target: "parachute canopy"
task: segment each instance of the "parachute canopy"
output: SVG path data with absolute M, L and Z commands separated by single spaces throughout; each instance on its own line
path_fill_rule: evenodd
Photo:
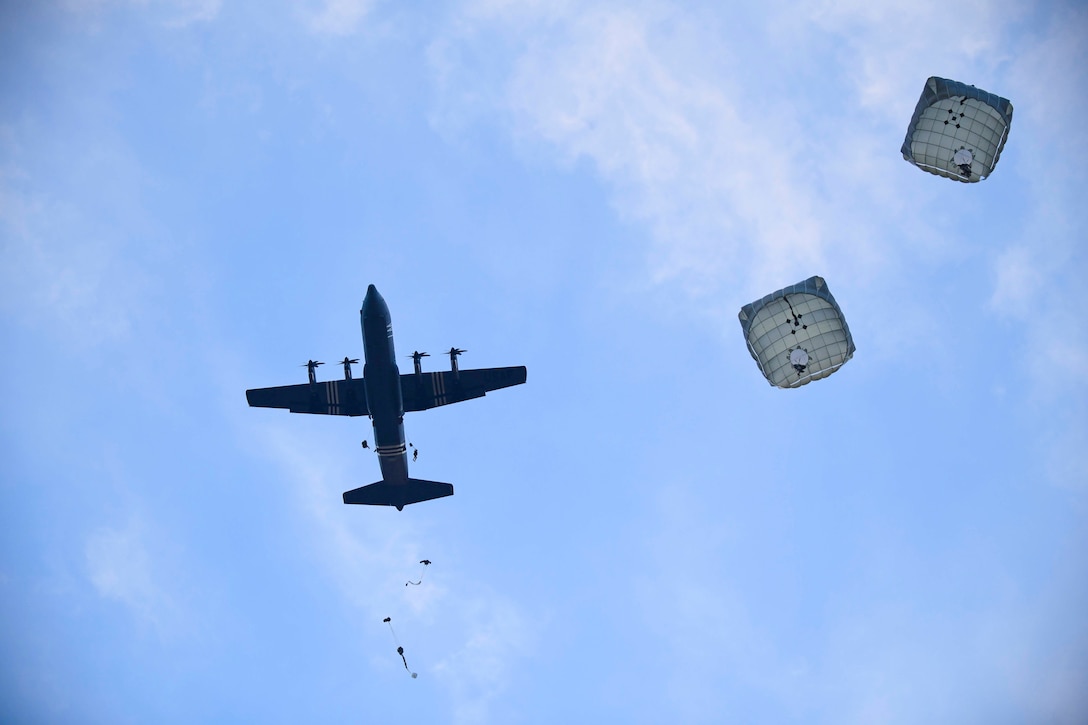
M 855 348 L 848 326 L 839 306 L 821 277 L 813 276 L 799 283 L 779 290 L 743 307 L 739 314 L 740 323 L 751 355 L 770 384 L 782 388 L 795 388 L 830 375 L 852 357 Z
M 912 118 L 901 150 L 904 159 L 931 173 L 966 183 L 979 181 L 987 177 L 996 166 L 1009 132 L 1013 110 L 1010 100 L 959 82 L 931 76 L 927 81 Z

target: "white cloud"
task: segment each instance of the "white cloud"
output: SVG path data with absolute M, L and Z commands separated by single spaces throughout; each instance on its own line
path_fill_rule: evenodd
M 806 13 L 795 13 L 796 6 L 781 10 L 779 15 L 793 32 L 789 39 L 799 39 L 799 34 L 810 34 L 813 24 L 828 34 L 842 52 L 841 69 L 854 83 L 861 105 L 895 122 L 908 119 L 926 78 L 931 75 L 953 78 L 984 87 L 999 66 L 1009 60 L 1013 52 L 1006 38 L 1027 11 L 1026 5 L 1014 0 L 969 0 L 952 5 L 935 0 L 870 3 L 859 0 L 826 0 L 815 5 Z M 984 78 L 960 77 L 960 71 L 983 74 Z
M 936 552 L 923 541 L 887 523 L 841 522 L 858 548 L 835 562 L 820 561 L 835 544 L 822 540 L 806 551 L 803 537 L 789 542 L 805 517 L 783 505 L 784 533 L 749 513 L 733 516 L 698 504 L 706 496 L 696 487 L 674 486 L 662 491 L 653 507 L 656 517 L 642 523 L 645 568 L 630 604 L 645 620 L 640 648 L 659 654 L 652 705 L 666 709 L 674 721 L 717 722 L 725 712 L 736 722 L 753 719 L 732 709 L 757 707 L 773 719 L 844 723 L 965 722 L 1000 711 L 1019 721 L 1081 722 L 1088 699 L 1071 684 L 1084 676 L 1084 627 L 1072 624 L 1083 594 L 1077 555 L 1082 546 L 1077 536 L 1030 563 L 1008 561 L 993 544 L 1005 535 L 998 525 L 972 544 L 969 537 Z M 1049 572 L 1041 581 L 1033 573 L 1041 566 Z M 809 531 L 819 537 L 827 522 Z
M 178 28 L 184 28 L 194 23 L 209 22 L 216 18 L 221 8 L 221 0 L 161 0 L 160 4 L 167 12 L 167 17 L 163 22 L 167 27 Z
M 8 129 L 3 138 L 4 159 L 0 159 L 0 290 L 0 309 L 26 325 L 43 324 L 53 327 L 77 344 L 92 344 L 126 337 L 154 286 L 148 263 L 162 251 L 158 231 L 141 206 L 141 189 L 148 182 L 136 160 L 121 146 L 102 140 L 65 157 L 65 183 L 76 188 L 58 192 L 47 177 L 51 170 L 53 148 L 41 148 L 34 129 Z M 23 143 L 35 150 L 23 166 L 19 160 L 27 155 Z
M 986 213 L 976 199 L 936 178 L 924 186 L 898 155 L 902 134 L 926 77 L 936 74 L 963 80 L 1012 98 L 1017 111 L 1004 165 L 995 172 L 1016 180 L 1016 161 L 1029 160 L 1022 198 L 1030 220 L 1025 237 L 1007 244 L 996 260 L 991 309 L 1024 321 L 1023 363 L 1040 387 L 1074 380 L 1085 356 L 1085 325 L 1067 316 L 1076 282 L 1068 267 L 1081 261 L 1082 221 L 1070 182 L 1086 177 L 1080 150 L 1088 147 L 1084 101 L 1087 16 L 1083 10 L 1059 11 L 1036 35 L 1019 34 L 1029 10 L 1019 2 L 918 3 L 825 2 L 806 12 L 787 2 L 772 6 L 770 20 L 739 15 L 732 24 L 668 2 L 554 4 L 468 1 L 429 51 L 441 97 L 433 123 L 448 130 L 475 118 L 496 119 L 523 152 L 569 168 L 585 164 L 601 177 L 620 217 L 648 232 L 647 279 L 680 291 L 699 311 L 730 320 L 740 304 L 816 272 L 827 276 L 834 289 L 868 290 L 872 299 L 863 310 L 845 308 L 861 329 L 874 328 L 865 349 L 871 356 L 902 356 L 904 346 L 942 338 L 939 315 L 916 291 L 910 273 L 975 261 L 978 241 L 947 233 L 954 214 Z M 911 324 L 919 333 L 878 323 L 892 315 Z M 949 212 L 947 194 L 961 193 L 961 206 Z M 809 79 L 809 64 L 827 66 L 821 77 Z
M 104 10 L 116 6 L 136 8 L 150 14 L 164 27 L 175 29 L 183 29 L 196 23 L 210 22 L 218 16 L 222 5 L 222 0 L 65 0 L 63 5 L 70 13 L 91 23 L 91 29 L 95 28 Z
M 343 36 L 350 35 L 356 31 L 360 22 L 370 12 L 374 5 L 374 0 L 324 0 L 323 8 L 309 15 L 309 25 L 314 32 Z
M 697 298 L 718 292 L 723 280 L 735 281 L 742 267 L 753 284 L 802 276 L 823 261 L 825 232 L 814 212 L 819 200 L 807 191 L 802 128 L 783 98 L 769 98 L 743 82 L 743 55 L 700 26 L 700 19 L 658 3 L 616 7 L 608 3 L 559 7 L 471 4 L 459 25 L 433 47 L 434 64 L 441 81 L 449 87 L 468 82 L 473 89 L 466 95 L 448 95 L 439 122 L 459 114 L 447 108 L 492 97 L 520 144 L 546 143 L 569 165 L 587 160 L 612 189 L 620 216 L 647 226 L 656 244 L 652 254 L 655 280 L 677 280 Z M 494 32 L 510 34 L 510 58 L 498 51 L 485 63 L 465 63 Z M 479 66 L 492 64 L 506 70 L 502 78 L 485 80 L 502 85 L 499 95 L 467 76 Z
M 1023 341 L 1019 361 L 1028 372 L 1029 392 L 1040 432 L 1039 453 L 1049 479 L 1071 490 L 1084 491 L 1088 485 L 1088 456 L 1077 442 L 1088 437 L 1088 323 L 1080 313 L 1083 281 L 1088 269 L 1084 244 L 1084 229 L 1088 219 L 1082 198 L 1088 171 L 1083 162 L 1088 151 L 1088 129 L 1082 121 L 1088 113 L 1085 97 L 1088 92 L 1088 10 L 1081 7 L 1057 9 L 1042 29 L 1026 38 L 1010 75 L 1015 112 L 1009 144 L 1015 144 L 1021 170 L 1019 199 L 1026 211 L 1018 229 L 1012 231 L 993 259 L 994 289 L 989 303 L 997 314 L 1015 322 L 1019 328 L 1017 338 Z
M 467 636 L 460 648 L 435 665 L 434 671 L 451 690 L 454 698 L 455 706 L 453 721 L 457 723 L 490 722 L 489 709 L 493 701 L 507 689 L 511 682 L 511 664 L 526 657 L 535 644 L 537 626 L 528 622 L 516 604 L 502 598 L 492 596 L 485 598 L 477 598 L 467 603 L 465 611 L 468 627 Z
M 731 317 L 737 306 L 776 287 L 819 273 L 869 279 L 892 268 L 904 254 L 944 260 L 952 253 L 946 239 L 937 245 L 931 224 L 904 204 L 903 175 L 888 173 L 903 163 L 897 156 L 901 134 L 930 66 L 996 65 L 1001 61 L 1001 36 L 1013 17 L 978 2 L 952 10 L 933 2 L 928 14 L 904 3 L 875 10 L 864 4 L 826 3 L 807 16 L 789 4 L 775 7 L 769 20 L 740 15 L 730 22 L 669 2 L 553 4 L 469 1 L 429 51 L 441 95 L 434 121 L 441 128 L 457 127 L 473 116 L 496 116 L 521 148 L 531 155 L 543 148 L 567 167 L 587 162 L 609 187 L 619 216 L 648 230 L 652 244 L 647 257 L 651 280 L 677 286 L 703 305 L 723 304 Z M 834 54 L 843 76 L 853 78 L 853 97 L 833 73 L 822 90 L 805 76 L 820 53 Z M 937 15 L 954 26 L 971 27 L 970 41 L 954 42 L 927 30 Z M 812 33 L 814 20 L 823 33 Z
M 997 257 L 995 266 L 996 278 L 995 288 L 989 304 L 995 309 L 1021 319 L 1025 318 L 1030 310 L 1030 303 L 1037 295 L 1044 276 L 1032 258 L 1032 251 L 1023 246 L 1009 247 Z
M 338 463 L 348 460 L 343 449 L 326 449 L 316 437 L 301 438 L 297 430 L 270 426 L 258 432 L 261 450 L 272 452 L 285 469 L 313 532 L 311 553 L 338 584 L 346 599 L 363 612 L 363 618 L 377 626 L 390 615 L 408 655 L 419 650 L 408 645 L 408 631 L 430 633 L 427 650 L 439 657 L 433 664 L 410 659 L 411 667 L 423 676 L 433 675 L 447 689 L 453 701 L 456 723 L 486 722 L 490 704 L 509 686 L 512 674 L 529 653 L 543 624 L 526 606 L 498 594 L 485 584 L 471 579 L 448 562 L 438 561 L 433 551 L 453 549 L 454 542 L 437 543 L 415 512 L 375 507 L 344 507 L 340 495 L 344 488 L 333 482 L 350 480 L 350 474 Z M 405 581 L 419 573 L 415 563 L 424 558 L 436 559 L 422 586 L 406 588 Z M 378 666 L 389 666 L 389 658 L 378 660 Z M 441 626 L 431 626 L 440 618 Z
M 129 608 L 141 619 L 155 626 L 161 632 L 176 620 L 177 608 L 155 577 L 153 572 L 162 568 L 153 564 L 146 539 L 146 528 L 139 519 L 134 519 L 124 528 L 101 528 L 90 536 L 85 546 L 85 557 L 89 578 L 100 596 L 120 602 Z

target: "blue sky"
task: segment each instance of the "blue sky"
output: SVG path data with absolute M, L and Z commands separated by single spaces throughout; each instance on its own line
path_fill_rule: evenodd
M 513 722 L 1081 723 L 1088 715 L 1088 326 L 1083 317 L 1088 139 L 1088 12 L 1076 2 L 770 2 L 739 11 L 715 3 L 458 0 L 442 5 L 345 0 L 296 4 L 196 0 L 98 1 L 0 5 L 0 339 L 7 361 L 0 426 L 0 712 L 8 722 Z M 456 496 L 397 510 L 342 506 L 341 492 L 379 479 L 368 422 L 246 408 L 244 389 L 305 381 L 304 360 L 361 356 L 358 308 L 370 282 L 389 302 L 403 371 L 410 351 L 467 348 L 463 367 L 527 365 L 527 385 L 405 418 L 408 437 L 422 452 L 412 474 L 455 484 Z M 744 303 L 815 274 L 824 276 L 848 319 L 858 352 L 837 374 L 794 391 L 768 387 L 746 350 L 735 314 Z M 964 81 L 1011 99 L 1015 109 L 1009 142 L 991 178 L 966 186 L 918 171 L 898 151 L 918 94 L 930 74 Z M 389 615 L 417 680 L 407 677 L 383 618 Z M 423 586 L 404 585 L 430 559 Z

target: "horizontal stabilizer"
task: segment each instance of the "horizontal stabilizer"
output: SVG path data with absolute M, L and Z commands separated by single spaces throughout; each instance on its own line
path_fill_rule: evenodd
M 357 504 L 395 506 L 400 511 L 406 505 L 452 495 L 454 491 L 452 484 L 410 478 L 397 482 L 382 481 L 345 492 L 342 497 L 345 504 Z

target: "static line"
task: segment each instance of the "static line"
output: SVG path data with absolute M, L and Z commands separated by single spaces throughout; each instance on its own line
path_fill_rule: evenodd
M 397 647 L 397 652 L 401 657 L 405 668 L 409 673 L 413 679 L 417 678 L 418 674 L 410 669 L 407 663 L 404 653 L 404 648 L 401 646 L 391 623 L 391 617 L 386 617 L 383 621 L 388 624 Z
M 420 580 L 415 582 L 411 581 L 406 582 L 405 586 L 408 586 L 409 584 L 417 586 L 421 584 L 427 566 L 431 564 L 430 560 L 425 559 L 418 562 L 424 566 L 424 568 L 421 573 Z

